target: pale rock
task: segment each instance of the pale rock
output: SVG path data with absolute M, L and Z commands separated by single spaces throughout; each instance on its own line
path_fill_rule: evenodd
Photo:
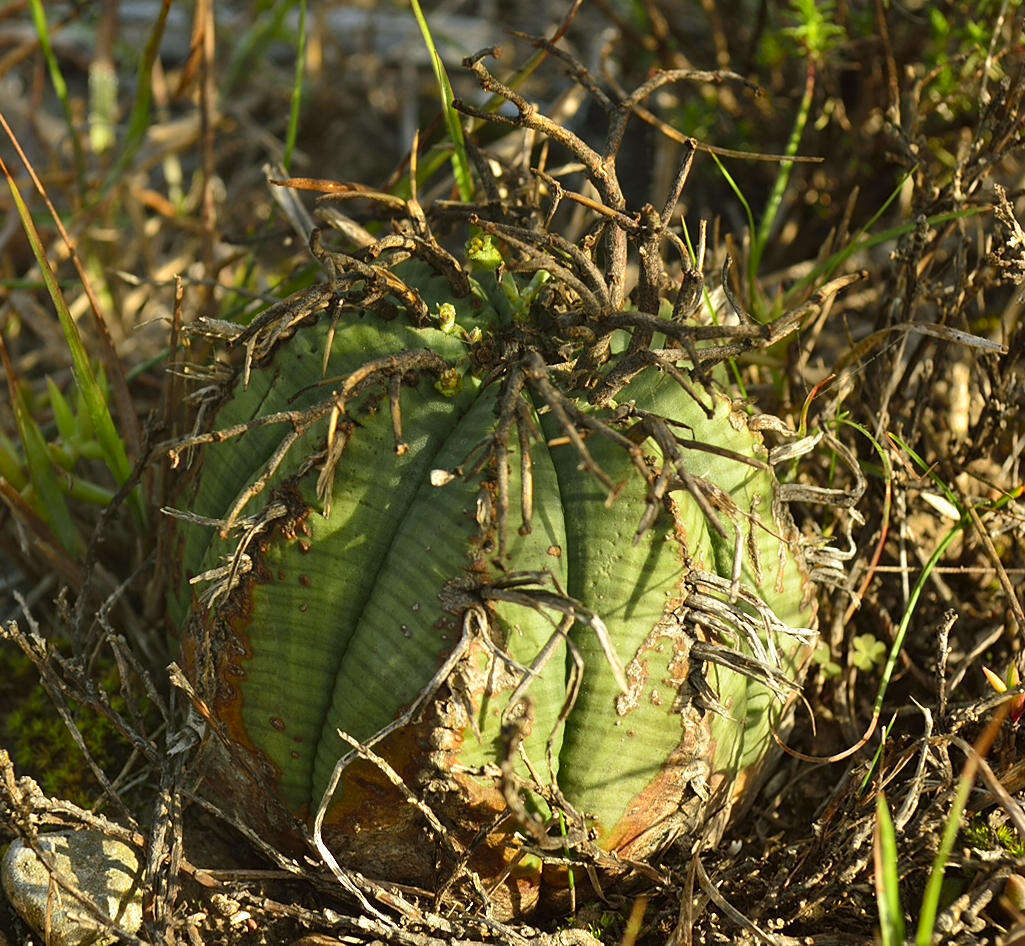
M 139 871 L 138 860 L 132 848 L 93 829 L 72 832 L 39 835 L 39 848 L 51 855 L 58 873 L 89 898 L 125 932 L 132 934 L 139 929 L 142 919 L 142 893 L 136 882 Z M 117 941 L 116 935 L 97 936 L 98 920 L 77 900 L 57 883 L 32 849 L 20 839 L 9 846 L 0 866 L 0 880 L 10 901 L 25 921 L 43 935 L 48 946 L 106 946 Z
M 602 942 L 590 933 L 581 929 L 566 929 L 550 934 L 543 934 L 535 941 L 540 946 L 603 946 Z

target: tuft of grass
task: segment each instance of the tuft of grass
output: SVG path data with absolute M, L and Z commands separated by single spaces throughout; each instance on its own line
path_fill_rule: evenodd
M 0 172 L 5 176 L 23 228 L 56 312 L 70 353 L 76 388 L 80 392 L 91 429 L 102 451 L 105 463 L 120 487 L 128 481 L 132 471 L 125 445 L 117 431 L 110 413 L 105 393 L 101 387 L 94 372 L 77 325 L 71 315 L 45 251 L 33 218 L 12 175 L 4 162 L 0 158 Z M 147 517 L 141 494 L 136 488 L 129 498 L 129 505 L 139 528 L 145 528 Z M 27 454 L 37 452 L 30 428 L 19 423 L 19 428 Z M 49 507 L 50 486 L 46 486 L 46 512 L 61 517 Z M 70 535 L 61 535 L 62 542 L 70 552 L 72 548 L 64 540 L 72 541 Z M 19 401 L 12 386 L 12 400 Z
M 935 941 L 935 929 L 946 869 L 954 843 L 961 829 L 961 820 L 977 775 L 980 762 L 991 748 L 1010 711 L 1011 701 L 1010 696 L 997 710 L 969 754 L 957 784 L 940 843 L 929 872 L 920 907 L 914 942 L 916 946 L 931 946 Z M 899 887 L 898 852 L 894 827 L 884 793 L 877 794 L 876 817 L 873 839 L 874 876 L 882 946 L 901 946 L 905 941 L 905 927 Z
M 46 443 L 28 405 L 3 339 L 0 334 L 0 355 L 7 380 L 11 402 L 32 489 L 33 507 L 51 529 L 65 551 L 77 557 L 84 553 L 85 545 L 75 525 L 57 477 L 56 469 Z M 13 452 L 5 450 L 5 466 L 13 467 L 13 475 L 4 475 L 10 484 L 25 483 L 25 476 L 21 473 L 19 460 Z
M 979 760 L 987 754 L 997 736 L 1010 710 L 1009 698 L 999 708 L 974 746 L 974 750 L 968 759 L 960 776 L 949 816 L 945 825 L 939 848 L 935 856 L 923 897 L 915 941 L 916 946 L 929 946 L 933 941 L 936 920 L 946 866 L 955 841 L 960 829 L 960 822 L 978 770 Z

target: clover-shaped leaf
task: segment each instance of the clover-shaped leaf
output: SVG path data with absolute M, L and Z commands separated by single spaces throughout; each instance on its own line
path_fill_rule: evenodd
M 863 671 L 869 671 L 874 665 L 882 663 L 887 650 L 885 643 L 879 640 L 870 634 L 857 635 L 853 640 L 853 650 L 851 656 L 851 662 L 859 669 Z

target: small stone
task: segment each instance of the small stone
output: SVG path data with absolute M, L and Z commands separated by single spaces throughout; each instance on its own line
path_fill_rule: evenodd
M 240 902 L 223 894 L 215 893 L 210 896 L 210 902 L 213 909 L 221 916 L 227 918 L 231 917 L 240 910 Z
M 538 946 L 602 946 L 602 942 L 589 932 L 581 929 L 565 929 L 552 934 L 544 934 L 537 939 Z
M 1011 874 L 1007 879 L 1004 891 L 1004 896 L 1009 904 L 1019 913 L 1025 912 L 1025 878 L 1018 874 Z
M 132 848 L 93 829 L 72 832 L 40 835 L 37 846 L 50 855 L 58 872 L 91 900 L 126 932 L 133 935 L 142 923 L 142 892 L 136 881 L 139 871 L 139 862 Z M 88 910 L 56 882 L 32 849 L 21 840 L 16 840 L 9 847 L 0 866 L 0 880 L 11 903 L 27 923 L 44 936 L 49 946 L 79 946 L 87 943 L 102 946 L 118 941 L 115 935 L 96 936 L 98 922 Z

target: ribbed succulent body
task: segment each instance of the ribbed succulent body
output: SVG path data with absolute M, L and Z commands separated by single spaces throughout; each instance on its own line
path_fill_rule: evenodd
M 434 313 L 441 302 L 455 304 L 458 321 L 446 332 L 356 308 L 300 328 L 233 382 L 212 426 L 246 433 L 206 446 L 190 506 L 194 514 L 224 523 L 258 480 L 264 486 L 242 509 L 243 527 L 223 538 L 210 527 L 190 523 L 181 532 L 185 578 L 209 577 L 183 587 L 175 605 L 190 673 L 237 748 L 213 750 L 210 783 L 272 837 L 288 833 L 285 811 L 310 819 L 348 747 L 338 730 L 363 743 L 418 710 L 373 747 L 394 771 L 362 759 L 346 767 L 327 813 L 325 836 L 341 861 L 375 876 L 433 887 L 462 852 L 487 881 L 503 877 L 526 842 L 532 850 L 649 857 L 715 806 L 724 812 L 769 748 L 769 725 L 780 715 L 780 680 L 797 672 L 815 623 L 810 584 L 760 436 L 728 397 L 654 366 L 643 369 L 600 410 L 570 390 L 554 405 L 523 355 L 495 355 L 518 331 L 497 294 L 453 298 L 448 280 L 419 261 L 394 270 Z M 506 879 L 513 910 L 529 908 L 537 898 L 538 859 L 529 855 Z M 646 417 L 664 418 L 684 459 L 689 486 L 676 473 Z M 443 839 L 394 784 L 393 774 L 447 827 Z M 518 358 L 524 381 L 509 388 L 509 372 L 494 369 Z M 281 438 L 298 428 L 303 435 L 282 455 Z M 492 352 L 492 364 L 468 354 L 474 344 Z M 484 342 L 466 341 L 472 326 L 484 327 Z M 500 528 L 502 501 L 509 501 L 508 527 Z M 569 426 L 560 402 L 578 412 Z M 313 405 L 331 403 L 314 422 Z

